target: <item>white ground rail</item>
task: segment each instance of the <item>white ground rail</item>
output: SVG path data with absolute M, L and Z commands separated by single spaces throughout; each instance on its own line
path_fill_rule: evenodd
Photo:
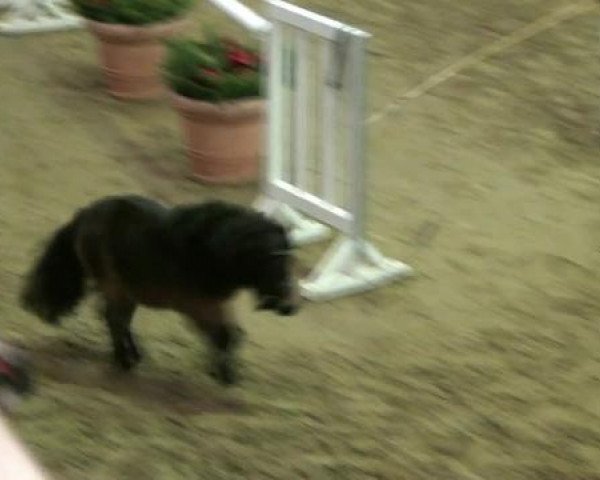
M 37 33 L 63 30 L 82 27 L 83 20 L 69 11 L 68 6 L 68 0 L 0 0 L 0 9 L 6 10 L 6 12 L 0 11 L 3 15 L 0 21 L 0 34 L 11 34 L 15 35 L 31 33 Z

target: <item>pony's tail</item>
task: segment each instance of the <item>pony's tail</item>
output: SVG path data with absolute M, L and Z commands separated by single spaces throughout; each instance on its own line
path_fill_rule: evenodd
M 20 295 L 20 303 L 23 309 L 39 317 L 48 323 L 57 324 L 61 317 L 71 312 L 77 305 L 85 293 L 85 280 L 84 271 L 75 249 L 75 237 L 78 225 L 76 217 L 70 222 L 63 226 L 55 232 L 29 273 Z

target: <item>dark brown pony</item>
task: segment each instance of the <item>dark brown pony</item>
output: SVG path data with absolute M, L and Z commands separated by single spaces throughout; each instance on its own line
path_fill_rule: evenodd
M 29 274 L 21 294 L 21 304 L 25 309 L 50 323 L 57 324 L 62 317 L 72 312 L 86 293 L 88 282 L 98 291 L 103 301 L 103 316 L 108 324 L 115 360 L 120 367 L 130 370 L 142 357 L 131 333 L 130 326 L 137 305 L 175 310 L 191 320 L 193 325 L 208 338 L 215 351 L 211 372 L 220 383 L 231 384 L 236 380 L 232 354 L 239 342 L 241 331 L 227 307 L 228 300 L 240 289 L 252 289 L 257 296 L 259 308 L 271 310 L 283 315 L 291 315 L 297 310 L 296 291 L 291 272 L 291 249 L 287 234 L 282 226 L 258 212 L 237 205 L 216 201 L 167 208 L 156 202 L 140 196 L 129 195 L 103 198 L 78 211 L 70 221 L 55 232 Z

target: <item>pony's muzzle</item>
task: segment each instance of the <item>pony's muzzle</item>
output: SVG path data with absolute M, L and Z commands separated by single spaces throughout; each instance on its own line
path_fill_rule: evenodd
M 264 297 L 260 302 L 258 306 L 258 310 L 269 310 L 274 312 L 282 316 L 289 316 L 293 315 L 297 313 L 300 307 L 299 302 L 291 301 L 287 299 L 283 300 L 277 297 L 268 296 L 270 297 Z
M 296 314 L 299 309 L 299 305 L 295 304 L 283 304 L 285 305 L 280 305 L 277 311 L 280 315 L 285 316 L 291 316 L 295 314 Z
M 269 310 L 283 316 L 290 316 L 296 314 L 300 308 L 301 300 L 300 292 L 296 283 L 292 281 L 287 281 L 273 288 L 259 293 L 258 310 Z

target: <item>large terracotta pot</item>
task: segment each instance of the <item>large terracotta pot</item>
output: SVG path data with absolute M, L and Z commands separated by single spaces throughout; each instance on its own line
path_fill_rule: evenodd
M 255 181 L 259 176 L 263 142 L 265 101 L 261 99 L 246 99 L 215 104 L 192 99 L 171 92 L 172 105 L 179 114 L 193 177 L 203 182 L 217 184 L 241 184 Z
M 166 49 L 163 43 L 165 39 L 176 35 L 184 29 L 187 23 L 187 18 L 179 18 L 168 22 L 145 25 L 129 25 L 104 23 L 88 20 L 87 24 L 90 31 L 97 39 L 99 46 L 99 52 L 109 92 L 114 96 L 121 99 L 154 99 L 162 96 L 167 92 L 162 79 L 161 66 L 166 54 Z

